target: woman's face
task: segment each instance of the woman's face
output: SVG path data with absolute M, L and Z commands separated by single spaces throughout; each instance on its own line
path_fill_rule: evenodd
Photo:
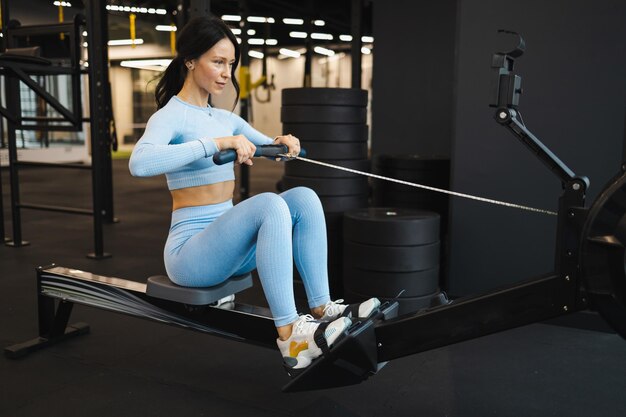
M 231 77 L 232 66 L 235 61 L 235 47 L 228 38 L 223 38 L 210 49 L 198 58 L 191 61 L 193 68 L 190 72 L 192 78 L 195 84 L 201 89 L 212 95 L 217 95 L 221 94 Z

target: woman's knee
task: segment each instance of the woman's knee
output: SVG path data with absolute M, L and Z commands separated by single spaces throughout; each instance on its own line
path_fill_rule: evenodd
M 290 218 L 290 213 L 289 208 L 286 201 L 278 195 L 274 193 L 262 193 L 254 197 L 258 206 L 260 212 L 270 216 L 277 216 L 281 217 Z
M 307 187 L 295 187 L 284 192 L 279 195 L 287 202 L 290 209 L 293 208 L 299 209 L 308 208 L 312 207 L 316 209 L 322 207 L 319 197 L 315 192 L 315 191 Z

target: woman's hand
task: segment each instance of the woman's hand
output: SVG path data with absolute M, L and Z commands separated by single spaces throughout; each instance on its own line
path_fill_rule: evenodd
M 237 135 L 235 136 L 224 137 L 215 139 L 220 150 L 232 149 L 236 151 L 237 155 L 236 163 L 249 165 L 249 166 L 253 165 L 252 157 L 253 157 L 257 147 L 243 135 Z
M 274 144 L 280 144 L 287 145 L 288 149 L 288 153 L 292 156 L 298 156 L 301 150 L 300 143 L 299 139 L 289 133 L 288 135 L 278 136 L 274 139 Z

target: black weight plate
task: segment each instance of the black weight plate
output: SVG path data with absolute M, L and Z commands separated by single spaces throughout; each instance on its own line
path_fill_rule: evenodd
M 411 272 L 433 268 L 439 265 L 440 244 L 438 242 L 425 245 L 409 246 L 384 246 L 368 245 L 347 241 L 344 236 L 344 262 L 352 265 L 357 268 L 374 271 L 401 272 Z
M 402 297 L 414 297 L 427 295 L 437 291 L 439 282 L 439 267 L 429 269 L 421 271 L 403 273 L 368 271 L 352 267 L 351 265 L 345 264 L 343 275 L 345 288 L 361 294 L 376 294 L 382 297 L 396 297 L 402 291 Z
M 366 142 L 368 139 L 368 126 L 365 124 L 328 124 L 306 123 L 283 123 L 283 134 L 291 134 L 297 137 L 302 141 L 331 142 Z
M 443 156 L 426 156 L 412 154 L 414 155 L 377 155 L 374 159 L 376 167 L 415 170 L 428 169 L 443 170 L 449 170 L 450 164 L 450 158 Z
M 289 161 L 285 164 L 285 175 L 296 177 L 333 178 L 350 178 L 359 177 L 360 175 L 337 169 L 314 164 L 307 162 L 295 160 Z M 370 172 L 370 161 L 366 159 L 356 160 L 318 160 L 319 161 L 363 172 Z
M 345 212 L 343 224 L 344 230 L 344 238 L 352 242 L 372 245 L 389 246 L 412 246 L 429 244 L 439 241 L 440 223 L 440 215 L 435 212 L 398 208 L 373 207 Z
M 299 186 L 307 187 L 312 189 L 320 196 L 338 196 L 367 194 L 369 187 L 368 182 L 366 177 L 348 178 L 315 178 L 299 177 L 283 176 L 282 181 L 285 188 L 290 189 Z
M 295 105 L 322 105 L 349 106 L 365 107 L 368 103 L 368 94 L 367 90 L 358 89 L 336 88 L 288 88 L 282 90 L 282 106 Z
M 362 160 L 368 158 L 368 147 L 367 142 L 314 142 L 302 140 L 301 145 L 307 152 L 306 157 L 311 159 L 322 160 Z
M 362 195 L 356 195 L 334 196 L 320 196 L 321 201 L 325 212 L 342 212 L 358 208 L 366 207 L 368 204 L 368 194 Z
M 376 297 L 383 303 L 387 301 L 397 301 L 399 305 L 399 315 L 406 314 L 429 308 L 435 303 L 439 303 L 438 299 L 442 293 L 438 290 L 432 294 L 418 297 L 407 297 L 405 298 L 401 297 L 397 299 L 379 296 L 375 294 L 362 294 L 351 291 L 344 287 L 344 297 L 346 301 L 351 303 L 363 301 L 373 297 Z
M 313 123 L 362 124 L 367 123 L 367 115 L 366 108 L 362 107 L 328 106 L 303 106 L 289 106 L 281 108 L 281 121 L 284 123 Z

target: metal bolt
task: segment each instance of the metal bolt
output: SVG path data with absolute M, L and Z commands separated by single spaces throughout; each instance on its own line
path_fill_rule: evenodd
M 574 211 L 569 211 L 569 214 L 568 212 L 569 217 L 573 217 L 571 218 L 575 217 L 575 215 Z
M 566 311 L 568 311 L 568 307 L 567 306 L 563 306 L 563 310 Z
M 382 347 L 382 343 L 379 342 L 378 345 L 379 348 Z
M 581 186 L 580 184 L 576 182 L 572 186 L 572 188 L 576 191 L 580 190 Z
M 566 281 L 570 281 L 570 276 L 568 275 L 566 275 L 565 278 Z
M 507 117 L 507 113 L 505 112 L 501 112 L 500 111 L 499 116 L 501 119 L 505 119 Z
M 572 251 L 568 250 L 566 253 L 567 256 L 572 256 L 573 252 L 572 254 Z

